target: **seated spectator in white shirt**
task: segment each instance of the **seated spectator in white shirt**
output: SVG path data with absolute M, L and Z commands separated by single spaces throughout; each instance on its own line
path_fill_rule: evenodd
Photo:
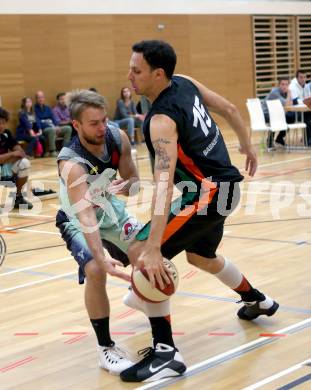
M 305 72 L 301 70 L 297 70 L 296 73 L 296 78 L 292 79 L 289 87 L 290 89 L 292 99 L 294 104 L 303 104 L 303 100 L 307 97 L 311 96 L 311 92 L 309 87 L 306 83 L 306 76 Z
M 296 78 L 293 79 L 290 84 L 290 90 L 294 106 L 295 105 L 300 104 L 304 104 L 305 99 L 311 96 L 311 91 L 309 87 L 306 83 L 306 73 L 302 70 L 297 70 L 296 74 Z M 311 146 L 311 112 L 304 112 L 304 121 L 307 126 L 307 140 L 308 146 Z

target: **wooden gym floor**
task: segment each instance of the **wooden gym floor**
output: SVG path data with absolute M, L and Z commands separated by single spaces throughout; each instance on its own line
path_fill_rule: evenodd
M 172 316 L 175 340 L 188 366 L 188 372 L 184 377 L 151 384 L 127 384 L 98 368 L 95 346 L 96 342 L 83 304 L 83 287 L 77 284 L 77 267 L 63 243 L 55 226 L 55 216 L 58 205 L 58 198 L 43 200 L 42 211 L 37 203 L 37 213 L 19 214 L 13 212 L 1 217 L 1 233 L 7 243 L 7 256 L 0 270 L 0 389 L 75 389 L 194 389 L 268 389 L 311 388 L 311 289 L 310 285 L 311 263 L 311 193 L 310 188 L 311 152 L 278 152 L 273 153 L 259 152 L 259 171 L 252 181 L 247 176 L 244 183 L 240 208 L 227 221 L 220 252 L 234 261 L 254 285 L 276 299 L 281 305 L 276 315 L 270 318 L 261 318 L 251 323 L 240 321 L 235 314 L 239 308 L 236 295 L 217 280 L 187 264 L 183 252 L 173 260 L 179 268 L 180 282 L 179 291 L 172 299 Z M 125 282 L 109 277 L 108 288 L 111 301 L 111 330 L 115 341 L 135 357 L 137 350 L 150 345 L 150 333 L 148 323 L 142 314 L 124 306 L 121 301 L 127 287 Z M 148 157 L 144 145 L 139 145 L 138 150 L 140 174 L 145 184 L 137 208 L 135 199 L 129 199 L 129 209 L 145 222 L 148 218 L 152 185 Z M 33 187 L 58 188 L 55 158 L 33 160 L 31 179 Z M 243 170 L 244 157 L 238 154 L 234 139 L 229 131 L 225 133 L 233 162 Z M 2 189 L 2 204 L 7 193 Z

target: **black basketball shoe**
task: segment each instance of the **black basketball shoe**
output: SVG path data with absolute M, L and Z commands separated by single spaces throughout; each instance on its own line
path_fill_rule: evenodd
M 155 348 L 145 348 L 137 353 L 145 357 L 139 362 L 133 366 L 121 372 L 119 377 L 126 382 L 149 382 L 169 377 L 173 377 L 182 375 L 186 371 L 186 367 L 184 363 L 181 355 L 177 349 L 168 345 L 162 343 L 158 343 Z
M 263 299 L 259 301 L 250 302 L 242 301 L 245 305 L 239 310 L 237 314 L 240 319 L 246 320 L 250 321 L 256 319 L 258 316 L 263 315 L 271 316 L 278 310 L 279 306 L 279 304 L 266 295 L 263 295 Z

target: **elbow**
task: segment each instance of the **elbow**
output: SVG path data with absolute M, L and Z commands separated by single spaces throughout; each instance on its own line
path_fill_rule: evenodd
M 238 114 L 239 116 L 239 111 L 237 107 L 233 104 L 232 103 L 228 103 L 225 109 L 225 117 L 228 119 L 236 117 Z

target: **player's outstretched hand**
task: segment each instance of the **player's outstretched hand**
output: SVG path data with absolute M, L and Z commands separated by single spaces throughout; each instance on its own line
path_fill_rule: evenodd
M 116 179 L 111 182 L 107 189 L 111 194 L 126 195 L 128 192 L 128 186 L 129 180 L 120 179 Z
M 122 262 L 119 261 L 111 257 L 106 256 L 106 260 L 102 263 L 102 266 L 104 271 L 112 276 L 117 277 L 126 281 L 129 282 L 131 281 L 130 275 L 127 274 L 118 269 L 116 266 L 119 266 L 124 267 Z
M 256 152 L 252 145 L 250 145 L 246 147 L 242 146 L 240 146 L 240 153 L 245 154 L 246 156 L 245 169 L 252 178 L 255 174 L 257 169 L 258 164 Z

